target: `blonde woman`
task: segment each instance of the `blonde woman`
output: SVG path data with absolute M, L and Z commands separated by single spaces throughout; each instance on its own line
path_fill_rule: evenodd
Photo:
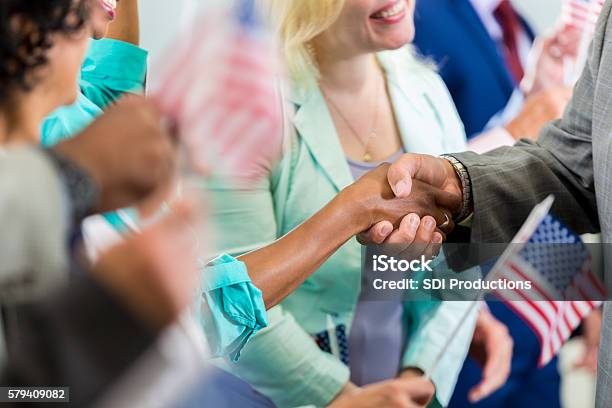
M 430 68 L 419 62 L 405 46 L 412 40 L 414 0 L 267 0 L 267 4 L 278 26 L 291 77 L 288 105 L 295 109 L 282 160 L 278 166 L 261 166 L 267 176 L 261 183 L 233 190 L 223 186 L 212 186 L 213 216 L 220 228 L 221 250 L 236 255 L 264 246 L 287 233 L 313 215 L 343 189 L 369 170 L 406 152 L 437 154 L 465 149 L 466 139 L 462 125 L 442 81 Z M 358 391 L 358 386 L 399 376 L 407 377 L 418 376 L 430 368 L 454 325 L 468 305 L 460 303 L 449 305 L 432 302 L 392 303 L 360 303 L 354 332 L 350 333 L 360 291 L 361 246 L 353 239 L 346 244 L 279 306 L 269 310 L 269 327 L 255 336 L 244 350 L 240 362 L 226 367 L 282 407 L 309 405 L 325 406 L 338 397 Z M 448 402 L 471 340 L 474 317 L 464 326 L 433 374 L 432 381 L 436 391 L 434 402 L 444 407 Z M 388 238 L 389 242 L 409 242 L 427 233 L 436 244 L 442 242 L 442 235 L 436 232 L 436 219 L 414 215 L 405 218 L 399 229 Z M 377 234 L 384 239 L 394 228 L 384 223 L 378 225 Z

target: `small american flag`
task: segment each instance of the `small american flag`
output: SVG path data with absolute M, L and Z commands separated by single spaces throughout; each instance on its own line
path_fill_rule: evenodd
M 562 24 L 585 32 L 592 33 L 594 32 L 597 20 L 605 2 L 605 0 L 565 0 L 562 7 L 561 20 Z
M 176 123 L 190 163 L 197 170 L 214 170 L 222 174 L 241 179 L 251 180 L 265 174 L 280 154 L 282 141 L 282 101 L 279 88 L 281 70 L 274 37 L 260 19 L 253 0 L 240 0 L 236 2 L 227 2 L 198 15 L 178 37 L 159 64 L 158 73 L 150 87 L 152 96 L 157 100 L 164 114 Z
M 540 367 L 548 363 L 557 353 L 574 330 L 591 311 L 601 305 L 601 300 L 605 298 L 605 290 L 591 268 L 592 263 L 590 253 L 580 238 L 550 215 L 546 215 L 521 249 L 502 260 L 495 273 L 497 278 L 508 281 L 531 281 L 532 290 L 517 289 L 496 291 L 497 295 L 522 317 L 536 334 L 541 345 L 541 351 L 538 363 Z

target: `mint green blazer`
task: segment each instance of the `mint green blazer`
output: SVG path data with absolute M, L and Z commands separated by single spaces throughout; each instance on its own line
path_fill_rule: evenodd
M 330 114 L 318 86 L 314 85 L 292 90 L 288 103 L 294 113 L 285 136 L 282 161 L 276 165 L 262 165 L 263 180 L 247 187 L 234 188 L 219 182 L 210 183 L 212 216 L 217 229 L 218 251 L 238 255 L 261 247 L 274 241 L 312 216 L 353 180 Z M 339 359 L 318 349 L 310 335 L 327 329 L 329 322 L 350 326 L 360 290 L 360 245 L 353 239 L 342 247 L 301 286 L 281 304 L 268 312 L 269 327 L 259 332 L 243 350 L 238 364 L 226 364 L 225 368 L 246 380 L 281 407 L 308 405 L 325 406 L 349 379 L 349 370 Z M 407 151 L 434 155 L 466 150 L 466 139 L 463 127 L 445 85 L 436 73 L 415 59 L 407 49 L 377 54 L 386 74 L 390 95 L 404 146 Z M 427 371 L 461 314 L 468 307 L 467 303 L 412 302 L 405 304 L 409 336 L 403 360 L 404 366 L 415 366 Z M 436 402 L 442 406 L 448 403 L 459 371 L 465 358 L 472 333 L 474 318 L 470 318 L 432 377 L 437 389 Z

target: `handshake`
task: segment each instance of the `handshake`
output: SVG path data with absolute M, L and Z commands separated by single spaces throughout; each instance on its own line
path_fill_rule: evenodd
M 426 155 L 412 154 L 405 154 L 393 164 L 383 164 L 368 173 L 341 192 L 337 198 L 346 201 L 345 206 L 349 208 L 357 206 L 354 218 L 363 232 L 357 237 L 361 243 L 441 244 L 454 228 L 456 219 L 464 214 L 464 200 L 461 180 L 454 167 L 449 160 Z

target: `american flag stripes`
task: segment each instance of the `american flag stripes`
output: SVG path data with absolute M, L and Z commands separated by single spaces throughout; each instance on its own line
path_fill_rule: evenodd
M 560 20 L 560 25 L 562 29 L 567 29 L 579 32 L 580 40 L 576 51 L 576 55 L 571 58 L 565 58 L 564 62 L 565 72 L 565 85 L 573 85 L 578 80 L 585 66 L 588 56 L 588 50 L 594 35 L 597 21 L 606 0 L 565 0 L 563 4 Z
M 605 290 L 591 269 L 591 255 L 581 239 L 552 217 L 547 214 L 522 248 L 503 260 L 496 270 L 496 277 L 508 281 L 529 281 L 533 285 L 531 290 L 520 289 L 496 291 L 497 295 L 503 300 L 523 318 L 536 334 L 541 344 L 541 352 L 538 366 L 543 366 L 553 358 L 574 330 L 591 311 L 601 305 L 601 300 L 605 298 Z
M 561 20 L 562 24 L 566 25 L 591 34 L 594 32 L 597 20 L 604 4 L 606 0 L 565 0 L 562 7 Z
M 280 66 L 274 38 L 259 18 L 253 0 L 239 0 L 236 4 L 210 9 L 195 18 L 189 28 L 183 31 L 160 63 L 159 73 L 151 85 L 152 95 L 159 103 L 165 115 L 176 122 L 191 165 L 200 170 L 211 170 L 241 179 L 252 180 L 265 172 L 280 153 L 282 140 L 281 98 L 279 90 L 280 76 Z

